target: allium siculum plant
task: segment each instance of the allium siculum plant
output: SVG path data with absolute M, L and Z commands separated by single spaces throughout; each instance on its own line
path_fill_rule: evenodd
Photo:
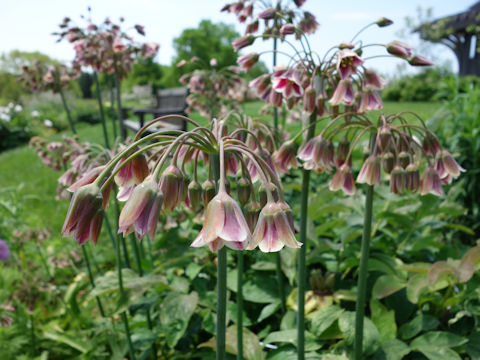
M 389 181 L 391 191 L 396 194 L 408 191 L 424 195 L 428 193 L 443 195 L 442 185 L 447 184 L 464 170 L 456 162 L 450 153 L 441 146 L 436 136 L 428 130 L 421 118 L 407 111 L 399 114 L 381 115 L 377 121 L 372 121 L 364 114 L 384 107 L 378 92 L 383 86 L 383 81 L 379 75 L 365 66 L 364 52 L 374 47 L 384 48 L 390 56 L 406 60 L 413 66 L 428 66 L 433 64 L 427 59 L 414 53 L 412 47 L 399 41 L 393 41 L 388 44 L 365 44 L 355 40 L 361 31 L 372 25 L 383 27 L 390 25 L 392 21 L 383 17 L 364 28 L 349 41 L 332 47 L 322 58 L 310 49 L 305 29 L 291 22 L 288 14 L 278 6 L 266 9 L 255 18 L 252 32 L 247 26 L 247 34 L 232 43 L 236 51 L 250 46 L 259 38 L 278 37 L 295 50 L 293 55 L 280 52 L 288 57 L 289 65 L 275 67 L 273 73 L 262 75 L 251 81 L 250 86 L 257 91 L 260 98 L 272 106 L 279 107 L 286 105 L 289 110 L 300 107 L 307 122 L 304 128 L 306 135 L 297 155 L 295 141 L 300 134 L 285 142 L 273 155 L 279 172 L 286 172 L 299 166 L 298 158 L 303 166 L 299 241 L 304 244 L 300 250 L 298 272 L 298 316 L 297 320 L 298 338 L 298 359 L 304 359 L 304 311 L 306 266 L 305 262 L 306 240 L 306 225 L 310 172 L 334 173 L 328 187 L 333 191 L 342 190 L 350 196 L 355 193 L 355 182 L 367 184 L 365 218 L 357 298 L 356 325 L 354 347 L 355 359 L 361 359 L 366 280 L 372 213 L 373 186 L 381 184 L 383 178 Z M 239 2 L 225 6 L 224 10 L 236 13 L 242 23 L 251 11 L 251 2 Z M 259 60 L 261 54 L 251 53 L 239 57 L 237 63 L 247 71 Z M 367 155 L 357 176 L 353 166 L 359 162 L 352 159 L 356 147 L 367 148 Z M 256 35 L 258 20 L 265 20 L 267 31 L 260 35 Z M 317 122 L 325 122 L 319 134 L 314 135 Z M 296 47 L 288 38 L 294 35 L 302 47 Z M 294 4 L 302 5 L 303 1 Z
M 155 119 L 138 132 L 134 140 L 109 161 L 77 181 L 62 231 L 65 236 L 71 236 L 81 245 L 89 240 L 96 244 L 98 240 L 110 190 L 114 182 L 118 185 L 125 203 L 119 217 L 119 232 L 125 236 L 134 232 L 140 240 L 147 234 L 154 239 L 161 212 L 168 213 L 180 207 L 186 207 L 197 212 L 204 208 L 203 226 L 196 239 L 192 240 L 192 247 L 206 246 L 219 254 L 218 285 L 219 300 L 217 315 L 217 352 L 223 360 L 225 351 L 226 271 L 226 247 L 235 250 L 252 250 L 258 247 L 262 252 L 278 252 L 284 247 L 298 248 L 302 245 L 294 238 L 293 215 L 290 207 L 285 201 L 280 181 L 276 173 L 268 151 L 264 149 L 267 142 L 258 138 L 253 131 L 240 127 L 230 132 L 225 121 L 214 120 L 211 127 L 202 127 L 189 118 L 181 117 L 195 126 L 190 132 L 164 129 L 149 135 L 141 136 L 150 126 L 169 117 L 179 117 L 173 115 Z M 198 166 L 210 166 L 209 177 L 201 182 L 197 171 Z M 236 196 L 230 190 L 227 175 L 239 177 Z M 241 124 L 244 119 L 231 113 L 228 119 Z M 249 138 L 250 147 L 242 138 Z

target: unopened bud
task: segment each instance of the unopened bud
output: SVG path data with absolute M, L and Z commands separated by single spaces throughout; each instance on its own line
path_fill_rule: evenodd
M 237 193 L 238 199 L 241 205 L 244 206 L 248 201 L 250 197 L 251 193 L 251 187 L 252 185 L 249 179 L 245 177 L 242 177 L 238 180 L 237 185 Z
M 406 171 L 406 188 L 411 191 L 415 193 L 418 189 L 420 184 L 420 173 L 418 167 L 414 164 L 412 163 L 407 166 Z
M 390 174 L 392 171 L 395 165 L 395 158 L 393 153 L 391 152 L 386 152 L 382 157 L 382 166 L 385 173 Z
M 385 27 L 390 25 L 393 24 L 393 21 L 385 17 L 382 17 L 376 21 L 376 24 L 380 27 Z
M 193 180 L 188 186 L 188 194 L 190 205 L 193 210 L 198 210 L 200 207 L 202 203 L 202 186 L 195 180 Z
M 211 200 L 215 197 L 216 193 L 216 188 L 215 183 L 211 180 L 207 179 L 202 185 L 202 195 L 204 206 L 206 207 Z
M 410 156 L 408 152 L 403 151 L 399 153 L 398 158 L 398 162 L 401 166 L 401 167 L 405 169 L 410 163 Z
M 390 189 L 393 193 L 398 194 L 400 194 L 404 192 L 406 184 L 406 175 L 405 170 L 401 167 L 397 165 L 393 170 L 391 173 L 390 178 Z

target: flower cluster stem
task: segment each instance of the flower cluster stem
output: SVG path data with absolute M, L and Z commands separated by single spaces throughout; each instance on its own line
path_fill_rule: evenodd
M 354 354 L 354 360 L 362 360 L 362 354 L 363 330 L 366 295 L 366 286 L 368 270 L 368 263 L 370 243 L 373 209 L 373 200 L 374 186 L 368 184 L 366 193 L 364 223 L 361 247 L 361 253 L 359 269 L 359 274 L 357 288 L 357 296 L 355 320 Z
M 84 244 L 83 246 L 81 246 L 86 265 L 89 278 L 92 288 L 95 288 L 95 283 L 93 275 L 90 264 L 88 253 Z M 105 318 L 105 314 L 100 298 L 97 296 L 95 296 L 99 310 L 102 317 Z
M 239 251 L 237 255 L 237 317 L 237 360 L 243 360 L 243 276 L 244 260 L 244 256 L 243 251 Z
M 135 238 L 135 235 L 132 233 L 130 236 L 131 245 L 134 250 L 134 254 L 137 267 L 137 271 L 140 277 L 143 277 L 144 273 L 142 266 L 141 261 L 140 253 L 138 243 Z M 149 330 L 153 332 L 153 325 L 152 320 L 150 314 L 150 309 L 146 308 L 146 315 L 147 325 L 149 329 Z M 154 339 L 151 346 L 153 355 L 153 358 L 156 360 L 157 358 L 157 349 L 156 344 Z
M 122 140 L 125 140 L 126 136 L 126 130 L 123 124 L 122 112 L 121 97 L 121 90 L 120 88 L 121 84 L 119 71 L 116 56 L 114 56 L 114 73 L 115 85 L 116 95 L 117 109 L 117 113 L 118 121 L 120 129 L 120 133 Z
M 67 104 L 66 99 L 60 84 L 59 83 L 57 79 L 57 88 L 61 98 L 63 106 L 67 115 L 68 120 L 72 131 L 75 135 L 77 134 L 71 114 L 70 110 Z
M 115 120 L 114 111 L 114 102 L 115 104 L 114 92 L 113 87 L 114 89 L 114 79 L 111 75 L 109 78 L 110 102 L 111 102 L 110 111 L 112 118 L 113 129 L 114 143 L 117 137 L 117 125 Z
M 302 172 L 302 180 L 300 214 L 300 229 L 299 240 L 303 246 L 299 249 L 298 260 L 298 298 L 297 303 L 298 307 L 297 318 L 297 355 L 298 360 L 305 360 L 305 301 L 306 279 L 306 260 L 307 238 L 306 234 L 307 228 L 308 202 L 310 175 L 311 171 L 304 169 Z M 309 129 L 305 140 L 308 141 L 314 136 L 315 130 L 314 124 L 316 119 L 316 110 L 315 108 L 309 119 Z
M 98 103 L 99 108 L 100 118 L 102 124 L 102 128 L 104 137 L 105 145 L 108 148 L 110 148 L 107 130 L 105 118 L 103 105 L 101 96 L 101 92 L 100 85 L 98 80 L 98 76 L 96 71 L 94 71 L 93 74 L 96 90 L 96 95 Z
M 218 251 L 217 256 L 217 311 L 216 334 L 216 360 L 226 360 L 226 318 L 227 296 L 227 284 L 226 280 L 227 272 L 227 260 L 226 247 L 224 247 Z M 212 172 L 218 189 L 219 186 L 220 174 L 220 161 L 218 155 L 211 155 Z
M 285 314 L 286 312 L 286 298 L 284 284 L 284 279 L 281 266 L 281 259 L 280 252 L 276 252 L 274 256 L 275 256 L 276 268 L 276 273 L 277 281 L 279 288 L 279 294 L 281 303 L 282 313 Z

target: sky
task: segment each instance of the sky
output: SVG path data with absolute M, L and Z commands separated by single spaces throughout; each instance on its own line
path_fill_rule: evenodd
M 59 60 L 68 61 L 73 59 L 74 53 L 70 43 L 65 42 L 55 43 L 56 38 L 50 34 L 58 30 L 57 26 L 66 15 L 81 25 L 80 14 L 86 14 L 88 5 L 92 8 L 92 17 L 96 23 L 102 22 L 107 16 L 115 20 L 123 15 L 127 27 L 137 24 L 144 25 L 147 34 L 145 40 L 159 43 L 161 47 L 156 60 L 163 64 L 170 64 L 175 54 L 172 44 L 174 38 L 180 35 L 184 28 L 195 28 L 202 19 L 209 19 L 215 22 L 223 22 L 234 25 L 239 32 L 243 34 L 244 24 L 238 24 L 234 15 L 218 11 L 228 1 L 220 0 L 24 0 L 1 0 L 0 25 L 0 53 L 5 53 L 15 49 L 26 51 L 39 51 Z M 332 46 L 343 41 L 349 41 L 356 32 L 365 25 L 383 16 L 393 20 L 395 24 L 386 28 L 371 27 L 360 36 L 364 43 L 387 43 L 392 40 L 401 39 L 398 34 L 405 26 L 405 16 L 416 16 L 419 6 L 423 9 L 432 8 L 435 18 L 462 12 L 476 2 L 472 0 L 404 0 L 400 1 L 386 0 L 308 0 L 303 7 L 315 15 L 321 25 L 317 32 L 308 39 L 313 50 L 321 55 Z M 401 71 L 399 59 L 375 58 L 370 61 L 370 67 L 391 76 Z M 457 66 L 453 52 L 440 44 L 425 50 L 438 63 L 450 62 L 452 70 L 456 70 Z M 258 41 L 251 50 L 260 52 L 271 48 L 271 43 Z M 419 46 L 418 36 L 411 36 L 407 39 L 412 45 Z M 263 59 L 268 65 L 272 59 L 268 53 Z M 279 64 L 289 60 L 280 58 Z M 371 55 L 382 53 L 374 50 Z

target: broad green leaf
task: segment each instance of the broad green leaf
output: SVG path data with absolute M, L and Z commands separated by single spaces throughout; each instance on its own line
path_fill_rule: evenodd
M 176 293 L 173 292 L 168 294 L 162 303 L 160 310 L 160 321 L 162 328 L 166 335 L 167 344 L 172 348 L 176 345 L 187 329 L 188 323 L 196 307 L 198 300 L 198 295 L 194 292 L 188 295 Z
M 370 319 L 364 317 L 364 325 L 363 329 L 364 333 L 363 342 L 363 351 L 364 355 L 371 355 L 377 350 L 380 345 L 380 335 L 377 329 Z M 338 324 L 340 329 L 344 334 L 345 342 L 349 345 L 353 345 L 355 330 L 355 312 L 345 312 L 340 315 Z
M 469 341 L 462 337 L 452 333 L 440 331 L 432 331 L 424 334 L 416 338 L 411 342 L 410 347 L 413 349 L 431 349 L 432 351 L 439 348 L 447 348 L 456 347 L 464 344 Z
M 258 274 L 255 278 L 244 283 L 243 288 L 243 294 L 245 300 L 257 303 L 272 303 L 277 301 L 278 297 L 278 288 L 274 277 L 270 276 L 262 275 Z
M 295 348 L 291 346 L 286 346 L 280 348 L 276 350 L 270 351 L 269 352 L 268 360 L 298 360 L 298 354 Z M 305 359 L 308 360 L 349 360 L 345 357 L 338 358 L 332 357 L 326 357 L 316 353 L 311 352 L 305 354 Z
M 297 329 L 291 329 L 289 330 L 285 330 L 273 332 L 268 335 L 264 340 L 264 343 L 268 344 L 271 343 L 289 343 L 296 346 L 297 344 Z M 314 336 L 310 333 L 306 331 L 305 334 L 305 351 L 314 351 L 320 348 L 321 344 L 317 343 Z
M 383 343 L 388 340 L 394 339 L 396 338 L 397 328 L 395 320 L 395 312 L 392 310 L 389 311 L 379 300 L 372 299 L 370 305 L 372 322 L 374 323 L 378 330 L 380 334 L 381 342 Z
M 448 263 L 445 261 L 439 261 L 432 264 L 427 276 L 429 281 L 429 285 L 433 287 L 434 286 L 435 286 L 440 279 L 443 279 L 449 275 L 455 274 L 455 269 L 453 265 Z
M 257 321 L 258 322 L 260 322 L 272 315 L 280 308 L 280 303 L 278 300 L 277 302 L 267 305 L 263 308 L 261 312 Z
M 257 261 L 250 267 L 253 269 L 261 271 L 274 271 L 276 268 L 276 266 L 274 262 L 268 261 Z
M 473 334 L 468 338 L 468 342 L 464 347 L 465 349 L 468 354 L 473 359 L 479 359 L 480 357 L 480 332 L 477 332 Z
M 399 330 L 399 335 L 401 339 L 407 340 L 412 338 L 418 334 L 423 331 L 423 332 L 433 330 L 437 328 L 440 322 L 434 317 L 429 315 L 421 314 L 409 322 L 402 325 Z
M 202 266 L 194 262 L 190 262 L 185 271 L 185 273 L 190 280 L 193 280 L 198 274 L 201 271 L 202 267 Z
M 373 358 L 373 360 L 401 360 L 411 351 L 407 345 L 401 341 L 397 339 L 392 339 L 385 341 L 382 345 L 381 349 L 377 352 Z
M 449 348 L 431 348 L 427 349 L 417 349 L 422 353 L 430 360 L 461 360 L 461 358 L 458 354 L 458 353 L 453 350 Z
M 312 333 L 316 336 L 321 336 L 323 332 L 331 326 L 340 316 L 344 311 L 340 306 L 331 305 L 319 310 L 312 314 L 312 320 L 311 329 Z
M 236 268 L 234 269 L 232 269 L 228 270 L 227 275 L 227 288 L 232 291 L 236 293 L 237 291 L 237 274 L 238 272 Z
M 428 291 L 428 287 L 429 283 L 427 276 L 422 274 L 418 274 L 409 279 L 407 283 L 407 297 L 409 301 L 415 304 L 418 303 L 420 296 L 424 293 Z
M 372 292 L 372 297 L 376 299 L 381 299 L 390 295 L 400 290 L 406 286 L 405 282 L 395 276 L 389 275 L 381 275 L 376 281 L 373 287 Z

